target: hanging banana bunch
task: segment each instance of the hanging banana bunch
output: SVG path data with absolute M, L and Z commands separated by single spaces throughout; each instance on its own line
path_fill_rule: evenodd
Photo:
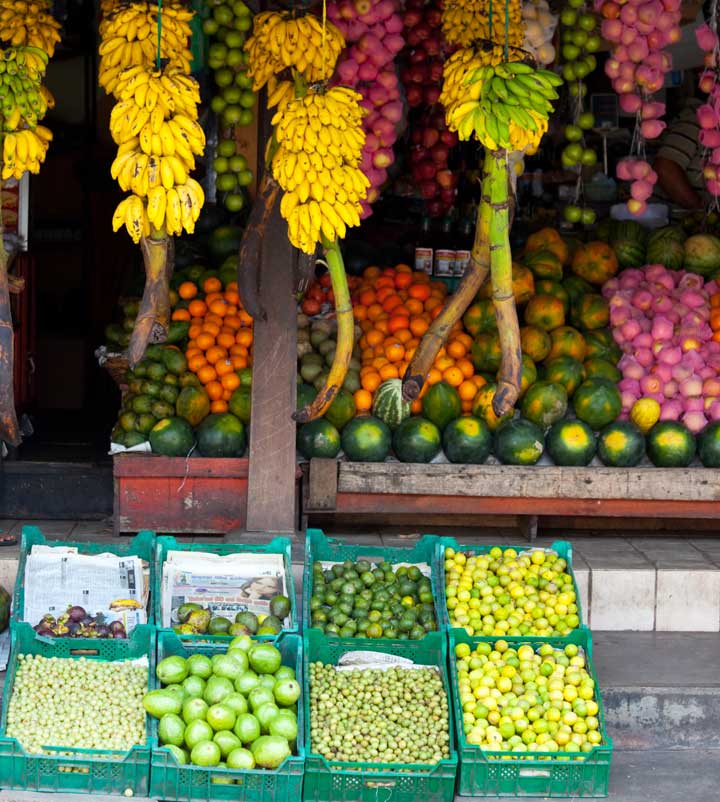
M 354 342 L 354 321 L 345 271 L 339 244 L 349 227 L 360 225 L 361 201 L 366 198 L 369 182 L 360 169 L 365 135 L 362 126 L 361 94 L 344 87 L 328 88 L 326 84 L 333 74 L 338 57 L 345 47 L 344 37 L 331 22 L 322 22 L 310 14 L 296 16 L 287 12 L 265 12 L 255 16 L 253 34 L 245 45 L 249 58 L 248 74 L 252 77 L 255 92 L 267 85 L 269 108 L 278 107 L 272 122 L 274 129 L 266 154 L 266 169 L 241 247 L 239 269 L 239 286 L 247 288 L 253 297 L 256 289 L 246 275 L 259 266 L 262 243 L 262 226 L 281 189 L 280 213 L 287 222 L 290 242 L 308 257 L 313 258 L 319 244 L 324 249 L 336 302 L 338 336 L 335 356 L 324 386 L 313 403 L 295 413 L 294 418 L 301 423 L 320 417 L 332 402 L 344 381 Z
M 445 63 L 440 101 L 445 106 L 447 126 L 466 142 L 474 136 L 485 148 L 483 188 L 470 264 L 457 291 L 425 334 L 403 378 L 402 394 L 405 401 L 419 397 L 428 371 L 451 328 L 463 313 L 489 275 L 491 281 L 502 356 L 497 390 L 493 399 L 493 410 L 499 417 L 511 411 L 519 395 L 522 365 L 519 328 L 512 290 L 512 262 L 509 241 L 510 209 L 517 168 L 521 171 L 523 153 L 536 149 L 547 129 L 553 101 L 559 96 L 554 88 L 563 82 L 552 72 L 537 69 L 526 61 L 528 54 L 521 50 L 524 38 L 520 0 L 506 0 L 504 8 L 492 7 L 490 0 L 447 0 L 443 13 L 443 29 L 448 42 L 460 47 Z
M 48 109 L 54 106 L 53 96 L 42 84 L 48 62 L 60 40 L 60 25 L 52 16 L 50 3 L 43 0 L 33 2 L 0 0 L 0 41 L 5 49 L 0 50 L 0 116 L 2 124 L 2 168 L 0 172 L 0 193 L 4 180 L 21 179 L 25 172 L 38 173 L 53 135 L 48 128 L 39 124 Z M 21 438 L 15 411 L 13 388 L 13 345 L 14 337 L 9 298 L 8 254 L 4 246 L 2 218 L 0 216 L 0 440 L 14 446 L 19 445 Z

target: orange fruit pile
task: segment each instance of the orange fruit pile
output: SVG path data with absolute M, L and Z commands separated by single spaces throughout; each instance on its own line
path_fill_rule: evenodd
M 387 379 L 402 378 L 423 336 L 442 309 L 448 290 L 444 283 L 432 280 L 427 274 L 413 271 L 408 265 L 400 264 L 393 268 L 367 267 L 363 274 L 363 280 L 354 294 L 353 313 L 362 331 L 360 342 L 362 367 L 360 373 L 361 387 L 354 395 L 358 414 L 371 410 L 374 392 Z M 470 356 L 473 338 L 463 330 L 462 324 L 459 320 L 452 329 L 445 346 L 441 348 L 429 373 L 421 398 L 428 386 L 443 381 L 458 389 L 464 412 L 470 412 L 477 390 L 486 383 L 476 372 Z M 412 414 L 419 414 L 423 406 L 418 398 L 412 405 Z
M 229 283 L 224 290 L 220 279 L 212 277 L 205 280 L 201 288 L 191 281 L 183 282 L 178 289 L 179 297 L 188 302 L 187 309 L 176 309 L 172 319 L 189 320 L 188 343 L 185 355 L 188 362 L 188 368 L 197 375 L 211 401 L 211 413 L 228 412 L 228 402 L 233 392 L 242 383 L 238 372 L 252 366 L 253 320 L 241 303 L 236 282 Z
M 713 335 L 712 339 L 717 342 L 720 342 L 720 293 L 715 293 L 710 298 L 710 304 L 711 308 L 710 317 L 710 325 L 713 331 Z

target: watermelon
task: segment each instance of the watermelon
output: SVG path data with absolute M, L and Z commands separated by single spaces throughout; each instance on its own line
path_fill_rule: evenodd
M 590 293 L 582 296 L 579 302 L 573 305 L 570 316 L 571 322 L 583 331 L 588 331 L 595 330 L 607 327 L 609 323 L 609 305 L 606 299 L 599 294 Z
M 720 421 L 715 421 L 710 423 L 698 434 L 697 439 L 698 455 L 703 465 L 708 468 L 715 468 L 720 467 Z
M 447 425 L 443 433 L 442 443 L 444 452 L 450 462 L 464 464 L 481 464 L 485 462 L 491 451 L 492 443 L 492 435 L 486 423 L 478 418 L 470 415 L 458 418 Z
M 569 298 L 571 306 L 577 304 L 585 294 L 590 294 L 596 291 L 594 287 L 588 282 L 576 275 L 568 275 L 562 282 L 562 286 L 565 290 Z
M 646 251 L 646 261 L 650 264 L 664 264 L 668 269 L 678 270 L 682 268 L 684 256 L 684 243 L 687 237 L 682 228 L 677 226 L 666 226 L 652 232 L 648 239 Z
M 542 362 L 548 355 L 552 346 L 552 341 L 550 335 L 541 328 L 533 326 L 524 326 L 520 330 L 522 352 L 528 356 L 535 362 Z
M 531 270 L 536 279 L 542 279 L 561 280 L 563 273 L 562 262 L 555 253 L 549 250 L 538 250 L 525 254 L 523 261 L 524 265 Z
M 544 450 L 544 439 L 543 432 L 531 421 L 523 419 L 515 419 L 507 421 L 500 426 L 495 434 L 494 443 L 495 454 L 502 464 L 521 465 L 534 465 L 540 458 Z
M 598 455 L 603 464 L 610 467 L 633 467 L 639 464 L 645 454 L 645 439 L 640 429 L 634 424 L 628 421 L 617 421 L 610 424 L 601 431 L 598 440 Z
M 600 358 L 593 358 L 585 360 L 583 367 L 587 378 L 593 378 L 597 377 L 607 379 L 615 383 L 621 382 L 622 376 L 620 371 L 613 363 L 608 360 Z
M 251 415 L 251 405 L 252 387 L 242 385 L 232 392 L 232 394 L 228 403 L 229 411 L 245 424 L 249 424 Z
M 622 221 L 615 226 L 610 239 L 610 244 L 615 251 L 620 268 L 642 266 L 645 262 L 647 234 L 645 229 L 636 221 Z
M 149 440 L 153 453 L 171 457 L 187 457 L 195 444 L 195 438 L 192 427 L 186 420 L 180 417 L 169 417 L 161 420 L 153 426 L 149 433 Z
M 535 281 L 535 294 L 542 295 L 552 295 L 560 299 L 563 303 L 564 308 L 566 315 L 570 308 L 570 297 L 565 287 L 560 282 L 546 279 Z
M 229 458 L 242 456 L 246 443 L 245 428 L 242 422 L 234 415 L 230 413 L 216 413 L 205 418 L 196 431 L 199 452 L 202 456 L 211 457 L 222 457 Z
M 460 416 L 462 409 L 462 404 L 457 390 L 445 382 L 439 382 L 429 387 L 422 400 L 422 413 L 425 418 L 433 423 L 442 431 L 449 422 Z
M 372 408 L 373 415 L 386 423 L 391 429 L 395 429 L 398 425 L 410 415 L 410 404 L 402 399 L 402 381 L 398 379 L 389 379 L 382 383 L 375 392 Z
M 300 382 L 297 387 L 297 391 L 296 406 L 298 410 L 312 403 L 317 395 L 317 390 L 311 385 Z
M 712 277 L 720 268 L 720 239 L 714 236 L 705 234 L 698 234 L 688 238 L 684 244 L 684 253 L 683 266 L 685 270 L 707 277 Z
M 577 420 L 561 420 L 553 424 L 547 435 L 546 440 L 547 451 L 557 466 L 587 466 L 594 457 L 596 450 L 595 436 L 591 428 L 584 422 Z
M 656 423 L 647 435 L 647 454 L 655 466 L 681 468 L 689 466 L 694 458 L 696 451 L 696 443 L 693 434 L 682 424 L 676 421 L 667 420 Z
M 615 383 L 603 378 L 592 378 L 583 382 L 573 395 L 573 407 L 576 417 L 587 423 L 596 431 L 602 429 L 617 418 L 622 409 L 621 396 Z
M 238 253 L 242 239 L 243 229 L 236 226 L 219 226 L 210 235 L 208 242 L 208 249 L 212 257 L 220 264 L 230 255 Z
M 182 389 L 177 399 L 175 407 L 177 416 L 185 419 L 191 426 L 196 427 L 210 414 L 210 400 L 207 394 L 203 388 L 189 385 Z
M 561 356 L 552 360 L 546 364 L 542 373 L 544 380 L 555 383 L 560 384 L 565 388 L 568 398 L 572 397 L 576 390 L 585 379 L 585 372 L 582 364 L 578 360 L 571 356 Z
M 420 463 L 428 463 L 441 451 L 441 434 L 439 428 L 431 421 L 415 415 L 403 421 L 396 429 L 393 438 L 393 448 L 398 459 L 403 462 Z
M 497 331 L 490 333 L 483 333 L 478 335 L 474 341 L 471 350 L 471 358 L 476 369 L 480 372 L 489 372 L 494 373 L 499 369 L 501 362 L 501 353 L 499 337 Z
M 563 385 L 545 381 L 538 381 L 527 392 L 522 400 L 521 411 L 523 416 L 537 426 L 545 429 L 566 415 L 568 404 L 568 395 Z
M 586 334 L 586 359 L 599 358 L 605 359 L 616 365 L 622 355 L 622 351 L 615 341 L 612 332 L 609 328 L 603 328 L 594 330 Z
M 346 425 L 342 431 L 341 440 L 342 449 L 351 461 L 382 462 L 389 454 L 392 437 L 390 430 L 384 422 L 374 416 L 364 415 L 355 418 Z
M 356 406 L 353 396 L 348 390 L 341 388 L 338 392 L 335 398 L 325 413 L 325 418 L 340 431 L 341 431 L 348 422 L 354 418 L 356 411 Z
M 320 458 L 334 459 L 338 455 L 341 446 L 340 439 L 340 433 L 334 425 L 324 418 L 320 418 L 304 424 L 298 427 L 296 437 L 296 446 L 301 455 L 307 459 Z
M 489 382 L 479 388 L 473 401 L 472 414 L 482 420 L 488 427 L 491 431 L 495 431 L 501 423 L 511 418 L 513 414 L 512 411 L 505 413 L 500 419 L 495 415 L 492 404 L 497 388 L 496 382 Z

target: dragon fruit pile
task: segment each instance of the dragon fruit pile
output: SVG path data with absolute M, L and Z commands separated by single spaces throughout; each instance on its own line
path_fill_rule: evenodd
M 343 34 L 348 45 L 337 66 L 337 79 L 339 83 L 354 88 L 364 96 L 361 105 L 368 111 L 362 123 L 366 133 L 361 169 L 371 182 L 361 216 L 366 219 L 371 213 L 371 204 L 378 199 L 381 187 L 387 179 L 387 171 L 394 160 L 393 148 L 403 116 L 403 107 L 394 59 L 405 44 L 402 34 L 403 22 L 398 13 L 397 0 L 341 0 L 328 5 L 328 16 Z
M 682 271 L 671 271 L 658 263 L 637 269 L 628 269 L 606 283 L 602 291 L 610 306 L 610 321 L 615 339 L 624 352 L 619 364 L 623 377 L 619 385 L 623 406 L 622 417 L 626 418 L 637 398 L 654 398 L 661 406 L 660 420 L 679 420 L 693 433 L 701 431 L 708 421 L 720 420 L 720 343 L 712 340 L 713 333 L 709 324 L 710 308 L 709 297 L 719 290 L 716 281 L 705 282 L 702 276 Z

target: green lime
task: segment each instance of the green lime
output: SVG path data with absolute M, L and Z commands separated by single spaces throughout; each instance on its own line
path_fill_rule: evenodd
M 177 655 L 163 659 L 157 664 L 156 671 L 156 676 L 163 685 L 167 685 L 181 682 L 188 676 L 188 667 L 185 659 Z
M 271 689 L 270 689 L 259 684 L 251 690 L 248 696 L 248 699 L 250 706 L 254 713 L 264 704 L 274 702 L 274 695 Z
M 207 18 L 209 19 L 204 20 L 202 25 L 203 33 L 208 36 L 212 36 L 217 33 L 220 26 L 217 21 L 211 18 Z
M 274 684 L 273 693 L 277 704 L 283 707 L 289 707 L 295 703 L 298 699 L 301 691 L 299 683 L 294 679 L 280 679 Z
M 219 703 L 229 694 L 233 692 L 235 689 L 231 680 L 225 677 L 215 676 L 211 676 L 207 682 L 206 688 L 202 698 L 210 705 Z
M 260 725 L 258 720 L 253 714 L 247 713 L 238 716 L 234 729 L 235 735 L 240 739 L 242 743 L 250 743 L 257 739 L 260 735 Z
M 224 88 L 229 86 L 233 83 L 234 77 L 234 73 L 228 68 L 223 68 L 215 72 L 215 81 L 218 87 Z
M 236 152 L 236 144 L 234 140 L 226 139 L 219 141 L 217 148 L 218 156 L 230 158 L 234 156 Z
M 238 193 L 230 193 L 225 197 L 224 202 L 225 208 L 232 213 L 236 213 L 242 210 L 245 204 L 245 199 L 243 195 Z
M 280 651 L 274 646 L 270 644 L 265 643 L 255 645 L 248 653 L 251 668 L 259 674 L 274 674 L 280 666 L 282 661 Z
M 213 168 L 217 174 L 223 174 L 229 172 L 229 159 L 222 157 L 216 157 L 213 162 Z
M 211 661 L 207 656 L 200 654 L 195 654 L 186 659 L 189 674 L 198 676 L 204 679 L 208 679 L 212 673 L 212 665 Z
M 182 718 L 186 725 L 190 724 L 192 721 L 199 720 L 204 721 L 209 707 L 207 703 L 202 698 L 190 698 L 185 701 L 182 707 Z
M 206 721 L 212 728 L 216 732 L 223 730 L 230 730 L 235 726 L 236 716 L 232 709 L 222 704 L 214 704 L 207 710 Z
M 221 25 L 228 26 L 232 24 L 234 17 L 233 11 L 229 6 L 223 5 L 218 5 L 213 10 L 213 18 Z
M 241 741 L 234 733 L 228 730 L 221 730 L 216 732 L 213 738 L 213 742 L 217 744 L 220 749 L 221 756 L 224 760 L 235 749 L 241 747 Z
M 178 747 L 182 746 L 184 742 L 185 727 L 185 723 L 181 717 L 175 714 L 166 714 L 159 719 L 158 728 L 158 735 L 162 744 L 171 744 Z
M 236 188 L 237 183 L 237 179 L 234 173 L 225 173 L 216 177 L 216 187 L 219 192 L 229 192 Z
M 238 121 L 238 125 L 242 126 L 246 126 L 252 123 L 254 118 L 253 111 L 252 109 L 246 109 L 241 110 Z
M 222 89 L 222 96 L 228 105 L 237 105 L 241 100 L 244 91 L 233 84 Z
M 243 187 L 247 187 L 252 183 L 253 179 L 253 173 L 249 170 L 244 170 L 237 175 L 237 182 L 239 186 Z
M 241 154 L 233 154 L 228 161 L 228 166 L 230 171 L 237 173 L 244 171 L 248 168 L 248 164 L 247 160 L 245 156 Z
M 234 750 L 226 758 L 228 768 L 248 770 L 255 768 L 256 763 L 252 753 L 247 749 L 241 747 Z
M 196 697 L 201 699 L 204 692 L 206 684 L 205 680 L 198 676 L 190 674 L 182 683 L 182 686 L 185 690 L 188 696 L 192 698 Z
M 246 699 L 240 692 L 233 692 L 225 697 L 222 702 L 222 706 L 226 707 L 232 711 L 236 717 L 247 712 L 248 710 L 248 704 Z
M 232 105 L 234 106 L 227 106 L 222 113 L 222 120 L 224 124 L 230 126 L 240 124 L 243 110 L 240 106 Z
M 226 46 L 229 48 L 239 49 L 243 47 L 244 42 L 245 38 L 240 30 L 230 30 L 227 35 L 225 41 Z
M 216 114 L 221 114 L 225 109 L 227 105 L 223 97 L 219 95 L 213 97 L 210 103 L 211 110 Z
M 200 766 L 216 766 L 220 763 L 221 755 L 220 747 L 213 741 L 208 740 L 196 744 L 191 750 L 190 759 L 192 764 Z
M 213 738 L 214 732 L 210 725 L 205 721 L 197 719 L 190 722 L 186 727 L 184 735 L 185 742 L 188 748 L 193 749 L 196 745 L 205 741 L 209 741 Z

